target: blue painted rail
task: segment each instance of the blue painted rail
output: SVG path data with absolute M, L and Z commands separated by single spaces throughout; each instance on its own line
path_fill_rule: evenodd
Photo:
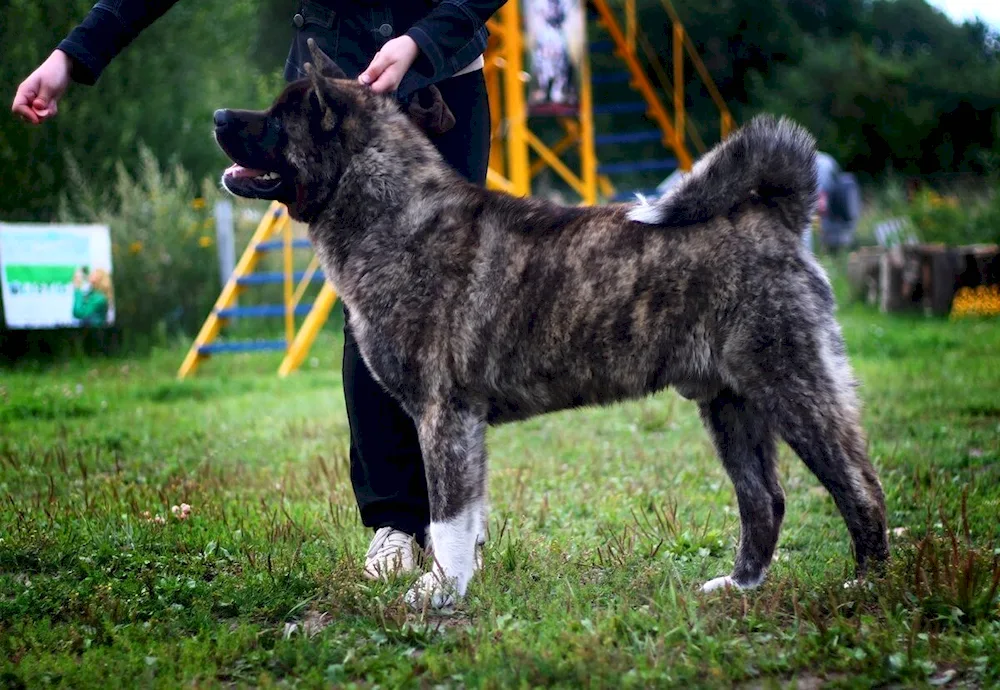
M 283 351 L 287 348 L 285 340 L 254 340 L 250 341 L 237 341 L 215 342 L 198 347 L 199 354 L 205 355 L 221 353 L 253 352 L 258 351 Z

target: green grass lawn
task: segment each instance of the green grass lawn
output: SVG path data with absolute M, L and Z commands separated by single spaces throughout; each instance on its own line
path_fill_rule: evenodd
M 302 372 L 285 381 L 275 378 L 276 359 L 261 355 L 213 359 L 191 382 L 173 380 L 183 349 L 164 350 L 141 360 L 108 359 L 3 371 L 0 380 L 0 686 L 40 687 L 272 685 L 392 687 L 736 685 L 742 687 L 896 686 L 995 687 L 1000 682 L 1000 321 L 948 322 L 882 315 L 854 306 L 840 314 L 862 389 L 871 454 L 886 487 L 894 562 L 885 578 L 844 589 L 853 570 L 848 535 L 831 499 L 786 446 L 781 449 L 781 474 L 788 498 L 787 517 L 771 576 L 751 593 L 697 593 L 703 580 L 729 572 L 738 532 L 735 497 L 692 405 L 670 392 L 636 403 L 557 414 L 490 431 L 492 528 L 484 563 L 463 605 L 450 617 L 410 615 L 401 601 L 409 580 L 372 584 L 362 578 L 360 565 L 369 535 L 359 524 L 348 477 L 348 432 L 340 385 L 338 339 L 328 334 Z M 193 508 L 188 520 L 176 519 L 169 509 L 186 501 Z

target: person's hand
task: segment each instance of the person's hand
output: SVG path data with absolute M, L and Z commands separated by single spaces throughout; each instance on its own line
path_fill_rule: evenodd
M 72 60 L 67 54 L 57 49 L 30 75 L 18 87 L 12 106 L 12 112 L 28 122 L 36 125 L 56 115 L 58 111 L 58 101 L 66 90 L 71 80 Z
M 404 35 L 388 41 L 374 57 L 370 64 L 358 79 L 363 84 L 370 85 L 371 89 L 378 93 L 384 93 L 396 90 L 405 74 L 419 55 L 420 49 L 414 40 L 408 36 Z

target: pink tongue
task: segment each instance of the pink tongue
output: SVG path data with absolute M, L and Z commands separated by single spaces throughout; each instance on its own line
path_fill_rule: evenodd
M 225 174 L 235 178 L 258 177 L 267 173 L 264 171 L 246 168 L 237 164 L 234 164 L 225 170 Z

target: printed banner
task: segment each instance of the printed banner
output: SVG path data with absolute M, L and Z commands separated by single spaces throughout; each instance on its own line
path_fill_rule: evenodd
M 579 83 L 582 61 L 586 47 L 584 1 L 580 0 L 525 0 L 525 30 L 528 53 L 528 70 L 530 74 L 528 107 L 532 115 L 576 115 L 579 105 Z
M 114 293 L 113 289 L 110 232 L 107 226 L 94 225 L 0 224 L 0 289 L 6 326 L 11 329 L 36 329 L 66 327 L 106 326 L 114 323 Z

